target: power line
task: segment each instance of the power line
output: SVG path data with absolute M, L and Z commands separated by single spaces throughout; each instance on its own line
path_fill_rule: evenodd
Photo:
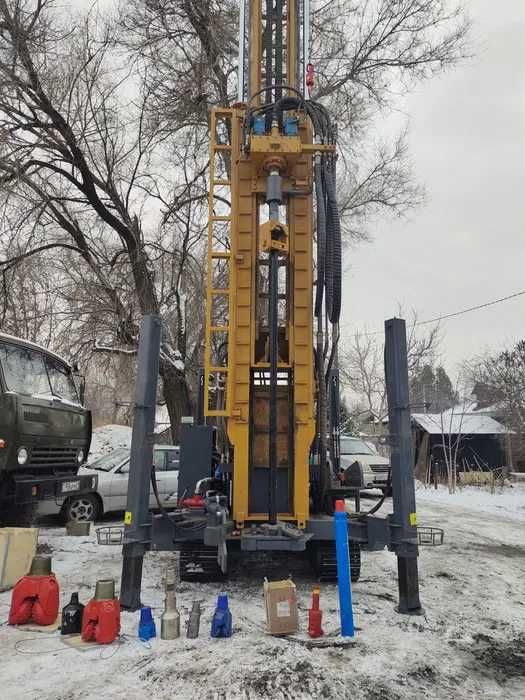
M 437 323 L 443 320 L 459 316 L 495 305 L 521 296 L 525 295 L 525 290 L 523 290 L 498 299 L 487 302 L 454 312 L 438 316 L 434 318 L 416 322 L 413 326 L 415 327 Z M 385 331 L 381 330 L 382 331 L 365 332 L 356 334 L 360 337 L 367 336 L 383 335 Z

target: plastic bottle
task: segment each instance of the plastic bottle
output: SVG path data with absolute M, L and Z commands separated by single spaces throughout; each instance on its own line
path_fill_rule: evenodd
M 74 592 L 71 596 L 71 600 L 62 610 L 61 635 L 77 634 L 81 633 L 84 605 L 79 602 L 78 592 Z
M 322 629 L 322 612 L 320 609 L 320 591 L 319 587 L 314 587 L 312 591 L 312 605 L 308 612 L 308 633 L 311 638 L 317 638 L 323 636 L 324 633 Z

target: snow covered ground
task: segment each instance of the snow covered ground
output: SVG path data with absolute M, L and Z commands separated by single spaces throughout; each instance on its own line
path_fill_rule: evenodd
M 131 440 L 132 430 L 129 426 L 115 425 L 107 425 L 93 430 L 91 446 L 89 454 L 88 462 L 92 462 L 99 457 L 109 453 L 120 447 L 131 448 Z
M 525 521 L 525 484 L 518 483 L 511 486 L 497 487 L 493 495 L 487 487 L 466 486 L 449 495 L 446 486 L 440 486 L 437 490 L 432 487 L 426 488 L 419 484 L 416 492 L 417 500 L 420 504 L 429 502 L 458 507 L 470 511 L 489 513 L 497 515 L 506 515 L 515 519 Z
M 121 645 L 80 652 L 64 647 L 58 636 L 24 632 L 4 626 L 0 627 L 2 698 L 9 700 L 121 700 L 195 698 L 256 700 L 260 698 L 355 698 L 369 700 L 440 698 L 498 698 L 525 699 L 525 549 L 522 511 L 512 509 L 523 505 L 525 492 L 520 489 L 495 498 L 493 507 L 483 505 L 479 491 L 469 498 L 466 489 L 456 498 L 418 492 L 420 523 L 445 527 L 446 537 L 443 547 L 422 549 L 420 559 L 421 598 L 426 614 L 420 617 L 399 616 L 394 609 L 397 593 L 395 556 L 387 552 L 364 554 L 362 578 L 353 588 L 355 621 L 358 629 L 354 643 L 344 645 L 338 635 L 337 590 L 335 585 L 322 585 L 321 594 L 326 636 L 317 647 L 305 634 L 308 604 L 313 578 L 305 567 L 291 560 L 271 571 L 259 560 L 234 571 L 227 585 L 236 633 L 230 640 L 212 640 L 209 636 L 210 619 L 219 585 L 181 583 L 177 602 L 185 621 L 194 598 L 204 601 L 200 636 L 197 640 L 154 641 L 149 649 L 136 639 L 138 613 L 122 613 L 122 626 L 125 637 Z M 88 538 L 67 538 L 60 527 L 51 526 L 40 531 L 40 542 L 52 550 L 54 569 L 61 583 L 63 605 L 77 589 L 83 602 L 91 596 L 97 578 L 121 576 L 120 547 L 98 546 L 94 534 Z M 275 639 L 265 634 L 262 581 L 265 574 L 274 579 L 286 576 L 291 569 L 299 589 L 301 633 L 293 638 Z M 148 554 L 144 563 L 143 602 L 154 607 L 158 623 L 163 601 L 161 577 L 173 554 Z M 0 620 L 7 617 L 10 592 L 0 594 Z

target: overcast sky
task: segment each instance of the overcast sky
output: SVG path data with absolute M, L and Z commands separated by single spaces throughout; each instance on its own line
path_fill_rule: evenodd
M 395 314 L 399 301 L 405 309 L 416 308 L 421 319 L 432 318 L 511 294 L 525 289 L 525 182 L 523 177 L 525 158 L 525 0 L 471 0 L 470 12 L 475 23 L 476 57 L 450 72 L 424 84 L 407 99 L 405 108 L 410 118 L 409 143 L 416 177 L 427 189 L 427 204 L 412 214 L 410 221 L 384 221 L 375 226 L 372 243 L 362 245 L 347 254 L 344 287 L 343 321 L 345 334 L 365 326 L 370 330 L 381 329 L 385 319 Z M 442 358 L 449 372 L 455 372 L 457 363 L 486 349 L 494 350 L 525 336 L 525 296 L 440 323 L 443 335 Z

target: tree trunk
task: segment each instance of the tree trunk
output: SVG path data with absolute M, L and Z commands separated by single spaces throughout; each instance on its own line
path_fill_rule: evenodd
M 193 402 L 185 376 L 171 364 L 161 360 L 160 369 L 160 375 L 163 381 L 163 394 L 169 414 L 173 444 L 179 444 L 180 425 L 182 416 L 193 416 L 194 410 Z

